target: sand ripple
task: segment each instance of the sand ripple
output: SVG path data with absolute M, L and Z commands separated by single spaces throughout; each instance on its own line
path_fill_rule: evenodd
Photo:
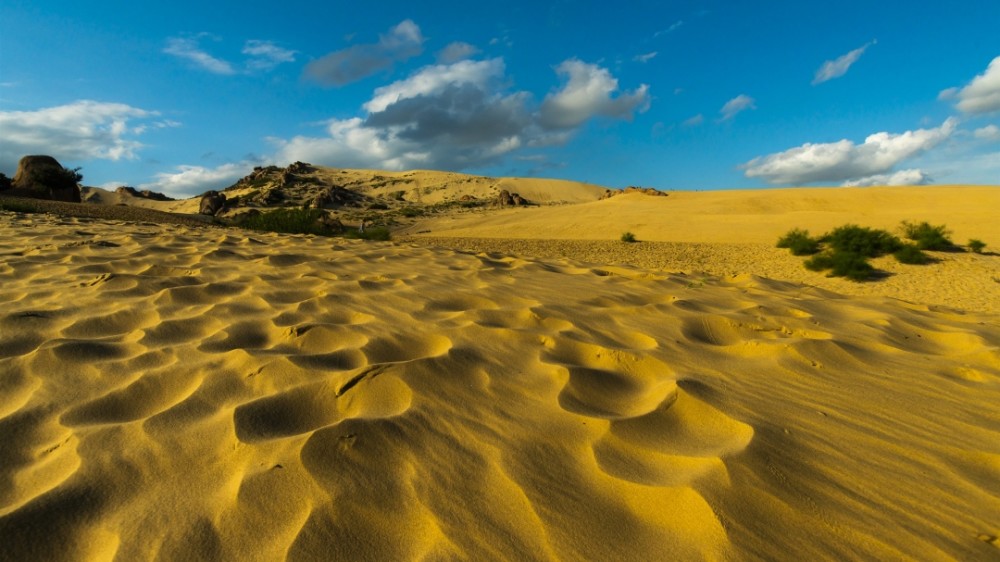
M 920 559 L 984 559 L 997 556 L 1000 462 L 1000 323 L 994 314 L 945 311 L 883 298 L 858 298 L 747 275 L 694 278 L 625 267 L 362 242 L 2 214 L 0 226 L 0 560 L 523 559 L 527 560 Z

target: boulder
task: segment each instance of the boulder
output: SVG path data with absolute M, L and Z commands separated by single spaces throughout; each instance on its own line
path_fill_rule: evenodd
M 77 171 L 64 168 L 54 157 L 43 155 L 30 155 L 22 158 L 19 162 L 18 167 L 12 182 L 12 187 L 28 197 L 70 202 L 81 202 L 81 192 L 79 187 L 80 175 Z
M 226 196 L 223 194 L 216 191 L 209 191 L 203 194 L 200 202 L 199 211 L 200 214 L 214 216 L 224 209 L 226 201 Z

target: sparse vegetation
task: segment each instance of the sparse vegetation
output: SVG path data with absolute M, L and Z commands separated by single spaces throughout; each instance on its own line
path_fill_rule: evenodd
M 874 267 L 869 264 L 864 256 L 855 252 L 834 250 L 822 253 L 811 258 L 805 262 L 805 267 L 813 271 L 831 270 L 828 276 L 839 277 L 845 277 L 854 281 L 866 281 L 873 277 L 876 271 Z
M 423 210 L 418 207 L 404 207 L 400 212 L 401 215 L 405 217 L 416 217 L 421 216 L 424 214 Z
M 970 250 L 975 253 L 982 254 L 986 247 L 986 243 L 978 239 L 970 239 L 967 244 Z
M 31 213 L 38 212 L 38 209 L 32 204 L 20 199 L 9 197 L 2 197 L 0 200 L 0 211 L 27 213 Z
M 927 222 L 915 223 L 905 221 L 901 224 L 901 228 L 906 238 L 915 242 L 917 247 L 922 250 L 941 251 L 953 251 L 956 245 L 947 237 L 950 233 L 944 225 L 931 225 Z
M 893 253 L 894 256 L 900 263 L 912 265 L 923 265 L 931 262 L 933 260 L 916 245 L 912 244 L 904 244 L 900 249 Z
M 382 227 L 370 227 L 362 231 L 355 229 L 349 229 L 345 234 L 345 238 L 379 241 L 386 241 L 391 240 L 391 234 L 388 228 Z
M 865 257 L 879 257 L 899 250 L 902 246 L 902 242 L 896 237 L 886 231 L 849 224 L 835 229 L 821 238 L 820 241 L 826 244 L 836 252 L 856 254 Z
M 626 231 L 621 235 L 620 240 L 626 243 L 634 243 L 638 241 L 635 236 L 632 232 Z
M 321 223 L 321 219 L 324 215 L 324 211 L 317 209 L 286 208 L 239 218 L 235 222 L 235 226 L 255 230 L 292 234 L 310 234 L 328 236 L 336 234 Z
M 786 248 L 790 249 L 791 253 L 798 256 L 805 255 L 810 255 L 818 253 L 820 249 L 820 243 L 819 239 L 810 237 L 807 230 L 793 229 L 780 238 L 776 246 L 779 248 Z

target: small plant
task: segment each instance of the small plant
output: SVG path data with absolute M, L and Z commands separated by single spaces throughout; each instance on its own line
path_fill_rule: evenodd
M 968 246 L 971 251 L 978 254 L 982 254 L 987 244 L 982 241 L 977 239 L 969 239 Z
M 823 237 L 820 241 L 828 244 L 835 251 L 854 254 L 864 257 L 877 257 L 897 251 L 903 246 L 899 239 L 888 232 L 849 224 L 837 228 Z
M 790 249 L 792 254 L 797 256 L 806 255 L 810 255 L 818 253 L 820 249 L 820 244 L 819 239 L 811 238 L 807 230 L 793 229 L 779 239 L 776 246 L 779 248 L 786 248 Z
M 628 231 L 626 231 L 621 235 L 620 240 L 626 243 L 633 243 L 638 242 L 634 234 Z
M 894 256 L 900 263 L 912 265 L 924 265 L 932 261 L 930 257 L 921 250 L 918 246 L 911 244 L 905 244 L 893 254 Z
M 309 209 L 287 208 L 251 216 L 236 220 L 236 226 L 249 229 L 291 234 L 311 234 L 328 236 L 334 234 L 330 229 L 322 225 L 320 220 L 325 213 L 320 209 Z
M 875 268 L 868 263 L 864 256 L 853 252 L 835 250 L 817 255 L 805 262 L 805 267 L 813 271 L 832 270 L 827 276 L 836 277 L 845 277 L 854 281 L 864 281 L 869 279 L 875 274 Z
M 370 227 L 363 230 L 348 230 L 345 234 L 345 238 L 381 241 L 387 241 L 391 240 L 391 234 L 388 228 L 382 227 Z
M 944 225 L 931 225 L 927 222 L 915 223 L 905 221 L 900 225 L 905 237 L 915 242 L 918 248 L 922 250 L 941 251 L 947 251 L 954 250 L 955 246 L 953 242 L 948 238 L 949 232 Z

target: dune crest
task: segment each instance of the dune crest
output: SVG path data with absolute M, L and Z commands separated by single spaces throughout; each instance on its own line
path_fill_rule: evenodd
M 950 313 L 884 299 L 856 298 L 752 276 L 703 279 L 561 259 L 540 260 L 403 245 L 0 213 L 0 443 L 0 559 L 536 559 L 541 560 L 906 558 L 939 559 L 996 556 L 1000 501 L 996 488 L 1000 394 L 1000 322 L 991 312 Z

